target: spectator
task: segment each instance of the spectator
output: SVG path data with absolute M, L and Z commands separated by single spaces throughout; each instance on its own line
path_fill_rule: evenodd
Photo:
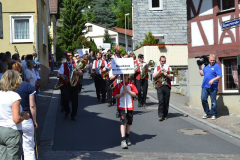
M 34 54 L 33 52 L 33 62 L 35 66 L 36 63 L 37 55 L 36 51 Z
M 36 80 L 36 75 L 34 69 L 33 71 L 34 64 L 33 66 L 33 61 L 29 60 L 27 60 L 27 69 L 25 70 L 25 74 L 26 82 L 30 83 L 35 89 L 36 82 L 37 78 Z
M 7 54 L 4 54 L 2 58 L 2 62 L 4 62 L 8 64 L 8 66 L 11 62 L 11 55 Z
M 40 70 L 41 70 L 40 65 L 42 63 L 36 62 L 36 66 L 34 68 L 37 81 L 37 82 L 36 86 L 37 84 L 36 89 L 36 96 L 42 96 L 39 94 L 40 82 L 41 84 Z
M 22 112 L 22 107 L 20 106 L 21 98 L 15 91 L 19 88 L 22 82 L 20 75 L 17 71 L 11 70 L 7 70 L 3 75 L 1 79 L 0 94 L 0 131 L 1 129 L 0 136 L 0 146 L 1 150 L 0 155 L 1 159 L 5 160 L 7 159 L 11 160 L 14 159 L 19 160 L 21 159 L 22 151 L 22 121 L 27 120 L 29 119 L 30 115 L 26 112 Z
M 20 62 L 18 54 L 13 54 L 12 56 L 12 60 L 10 61 L 15 62 Z
M 14 63 L 10 63 L 12 64 L 10 68 L 8 69 L 12 69 L 18 71 L 22 77 L 23 72 L 22 74 L 22 64 L 19 62 L 12 62 Z
M 2 59 L 5 54 L 6 53 L 0 53 L 0 62 L 2 62 Z
M 8 65 L 6 63 L 2 62 L 0 62 L 0 80 L 1 78 L 6 71 L 7 71 L 8 67 Z
M 21 61 L 25 61 L 26 55 L 22 55 L 21 60 Z

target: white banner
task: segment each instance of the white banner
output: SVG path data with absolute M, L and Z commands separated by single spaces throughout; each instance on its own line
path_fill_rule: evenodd
M 77 49 L 77 51 L 79 55 L 80 58 L 83 58 L 83 55 L 87 53 L 86 52 L 87 50 L 89 54 L 89 49 L 88 48 L 86 49 Z
M 111 65 L 112 63 L 112 70 L 113 74 L 134 74 L 134 67 L 133 58 L 117 58 L 110 60 L 112 61 Z
M 111 43 L 103 43 L 103 47 L 106 51 L 106 49 L 110 49 L 111 47 Z

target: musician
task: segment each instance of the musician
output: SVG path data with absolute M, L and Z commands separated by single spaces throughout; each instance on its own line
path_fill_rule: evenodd
M 118 50 L 117 49 L 114 55 L 114 58 L 122 58 L 121 54 L 120 56 L 120 51 Z
M 162 121 L 167 119 L 169 106 L 170 93 L 171 87 L 171 80 L 173 79 L 173 75 L 172 74 L 168 74 L 167 71 L 172 71 L 171 67 L 169 67 L 166 63 L 166 58 L 165 56 L 161 56 L 159 62 L 160 60 L 160 65 L 154 69 L 153 79 L 154 78 L 158 77 L 161 73 L 163 73 L 165 77 L 162 78 L 167 78 L 167 82 L 163 85 L 160 83 L 156 84 L 158 85 L 162 85 L 162 87 L 157 88 L 157 91 L 159 103 L 158 111 L 159 121 Z
M 138 65 L 137 66 L 137 68 L 135 70 L 136 82 L 136 86 L 138 90 L 138 107 L 146 107 L 146 99 L 148 87 L 148 73 L 144 79 L 141 79 L 140 76 L 141 71 L 145 68 L 146 71 L 147 69 L 147 72 L 151 72 L 151 70 L 148 66 L 146 62 L 143 61 L 144 57 L 142 54 L 139 54 L 138 57 L 138 62 L 134 64 Z M 143 88 L 143 96 L 141 93 L 141 88 Z
M 93 78 L 91 72 L 92 65 L 94 60 L 95 60 L 95 58 L 93 54 L 93 51 L 91 51 L 89 56 L 87 57 L 88 61 L 88 65 L 87 69 L 88 67 L 88 72 L 90 76 L 89 78 Z
M 94 60 L 92 68 L 95 73 L 94 81 L 96 90 L 97 98 L 99 102 L 100 100 L 100 91 L 102 95 L 102 102 L 104 103 L 106 100 L 106 96 L 105 81 L 103 79 L 103 73 L 102 71 L 105 66 L 107 66 L 107 65 L 106 61 L 102 59 L 102 55 L 101 53 L 97 53 L 96 60 Z
M 111 107 L 113 103 L 112 95 L 112 91 L 113 91 L 111 87 L 111 84 L 112 86 L 114 81 L 115 75 L 112 75 L 112 70 L 111 59 L 115 57 L 113 56 L 108 59 L 110 60 L 106 67 L 104 67 L 103 72 L 104 74 L 108 73 L 108 76 L 105 77 L 105 82 L 106 86 L 107 96 L 108 107 Z
M 57 77 L 63 80 L 64 84 L 62 88 L 62 93 L 63 103 L 65 110 L 65 114 L 64 119 L 67 119 L 70 112 L 69 103 L 71 99 L 72 102 L 72 106 L 71 119 L 76 122 L 76 118 L 78 106 L 78 97 L 79 81 L 78 84 L 72 88 L 69 81 L 73 70 L 76 66 L 76 62 L 74 61 L 72 56 L 72 52 L 69 51 L 65 53 L 65 56 L 67 60 L 67 62 L 63 63 L 59 69 Z M 80 70 L 76 71 L 74 71 L 73 75 L 81 76 L 84 73 Z

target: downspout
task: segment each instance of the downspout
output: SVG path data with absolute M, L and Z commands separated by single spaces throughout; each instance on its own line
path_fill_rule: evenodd
M 37 5 L 38 1 L 39 0 L 35 0 L 35 12 L 36 26 L 36 50 L 37 56 L 36 60 L 38 61 L 39 57 L 38 51 L 39 53 L 38 44 L 38 3 Z

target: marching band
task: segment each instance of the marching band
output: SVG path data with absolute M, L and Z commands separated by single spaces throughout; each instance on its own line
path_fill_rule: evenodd
M 58 83 L 55 87 L 55 89 L 61 89 L 61 106 L 64 106 L 65 115 L 63 119 L 67 119 L 70 112 L 69 103 L 71 99 L 72 105 L 71 120 L 76 121 L 77 110 L 78 106 L 79 77 L 82 77 L 85 68 L 88 68 L 88 71 L 94 79 L 94 84 L 95 84 L 97 100 L 105 103 L 107 98 L 108 107 L 114 106 L 117 100 L 117 117 L 120 117 L 121 127 L 120 125 L 121 137 L 121 147 L 126 148 L 131 145 L 129 138 L 130 129 L 133 119 L 133 109 L 134 111 L 133 102 L 135 97 L 138 101 L 138 107 L 146 107 L 146 100 L 148 89 L 148 72 L 151 72 L 151 67 L 155 66 L 155 62 L 150 59 L 149 63 L 144 62 L 144 56 L 141 54 L 138 55 L 138 61 L 134 53 L 129 54 L 128 58 L 133 58 L 134 68 L 134 74 L 124 76 L 120 75 L 114 75 L 112 69 L 112 59 L 119 58 L 127 58 L 121 56 L 119 50 L 116 50 L 116 53 L 112 55 L 110 51 L 103 56 L 101 53 L 97 53 L 95 61 L 91 53 L 86 62 L 84 60 L 72 59 L 72 52 L 66 52 L 65 55 L 67 61 L 61 65 L 57 76 L 59 79 Z M 158 113 L 159 121 L 166 120 L 168 115 L 169 102 L 171 86 L 171 81 L 173 78 L 173 74 L 177 77 L 177 70 L 172 71 L 171 67 L 166 64 L 166 56 L 161 56 L 159 60 L 161 65 L 155 67 L 153 76 L 154 80 L 153 85 L 157 90 L 159 104 L 158 109 Z M 125 100 L 125 106 L 124 103 L 124 98 Z

